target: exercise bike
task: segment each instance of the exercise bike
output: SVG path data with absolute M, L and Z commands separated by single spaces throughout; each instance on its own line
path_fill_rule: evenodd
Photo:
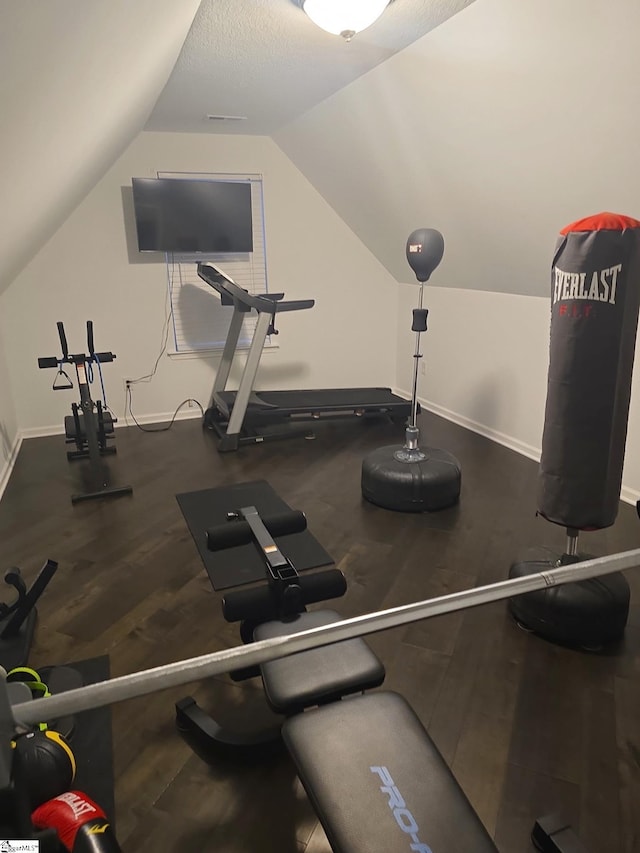
M 65 442 L 75 444 L 76 450 L 67 451 L 67 460 L 88 459 L 87 478 L 87 491 L 71 495 L 72 503 L 103 497 L 115 496 L 132 493 L 132 486 L 113 486 L 109 484 L 108 470 L 101 457 L 116 453 L 116 448 L 108 442 L 113 439 L 115 418 L 106 409 L 106 404 L 99 400 L 95 401 L 91 398 L 90 385 L 93 379 L 93 367 L 96 366 L 102 383 L 101 365 L 115 360 L 115 354 L 109 351 L 96 352 L 94 347 L 93 324 L 89 319 L 87 323 L 87 353 L 69 354 L 64 324 L 57 321 L 57 326 L 63 357 L 42 357 L 37 360 L 40 369 L 57 368 L 58 372 L 52 387 L 54 391 L 74 389 L 74 384 L 64 369 L 63 364 L 73 364 L 76 370 L 77 381 L 81 402 L 72 404 L 72 414 L 64 418 Z

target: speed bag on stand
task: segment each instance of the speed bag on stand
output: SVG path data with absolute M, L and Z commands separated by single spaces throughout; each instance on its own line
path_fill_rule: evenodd
M 622 477 L 640 297 L 640 221 L 606 212 L 564 227 L 558 239 L 551 274 L 551 327 L 547 397 L 538 486 L 538 513 L 551 522 L 565 526 L 570 539 L 577 543 L 578 531 L 604 528 L 613 524 L 617 516 Z M 622 638 L 628 616 L 630 587 L 620 573 L 512 598 L 509 607 L 518 622 L 550 640 L 595 649 Z M 509 577 L 518 577 L 564 563 L 576 562 L 590 555 L 573 552 L 549 560 L 516 562 L 511 568 Z

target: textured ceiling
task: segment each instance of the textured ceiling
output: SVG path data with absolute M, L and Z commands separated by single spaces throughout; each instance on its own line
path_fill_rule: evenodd
M 339 37 L 325 33 L 312 23 L 294 0 L 203 0 L 173 72 L 146 125 L 146 130 L 270 135 L 410 44 L 470 4 L 473 0 L 393 0 L 378 21 L 347 43 Z M 208 114 L 247 117 L 241 121 L 213 121 L 206 118 Z

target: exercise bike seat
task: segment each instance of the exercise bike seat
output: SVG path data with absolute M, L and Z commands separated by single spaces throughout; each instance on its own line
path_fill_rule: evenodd
M 385 673 L 383 665 L 361 637 L 314 649 L 262 664 L 261 671 L 266 697 L 274 712 L 286 715 L 297 713 L 309 707 L 335 701 L 346 695 L 360 692 L 379 686 L 384 681 Z M 262 640 L 291 634 L 339 621 L 342 617 L 333 610 L 324 609 L 300 614 L 288 621 L 274 621 L 263 623 L 254 630 L 254 639 Z
M 65 437 L 70 440 L 75 440 L 78 438 L 81 440 L 86 440 L 85 430 L 83 428 L 83 421 L 82 416 L 79 417 L 81 432 L 80 437 L 76 436 L 76 431 L 75 420 L 72 414 L 64 417 Z M 114 421 L 110 413 L 103 411 L 103 426 L 105 435 L 112 435 L 114 432 Z

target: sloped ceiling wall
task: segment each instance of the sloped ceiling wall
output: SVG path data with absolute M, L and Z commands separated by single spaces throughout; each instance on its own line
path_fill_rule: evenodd
M 539 296 L 548 296 L 548 274 L 557 230 L 573 220 L 607 209 L 640 217 L 640 170 L 638 166 L 640 53 L 640 3 L 636 0 L 486 0 L 479 0 L 280 131 L 273 138 L 345 221 L 400 283 L 413 278 L 404 256 L 405 239 L 417 227 L 434 227 L 442 230 L 447 244 L 444 261 L 433 280 L 434 285 Z
M 0 30 L 0 107 L 3 127 L 0 136 L 0 184 L 3 193 L 0 208 L 0 293 L 6 288 L 21 268 L 35 254 L 144 125 L 173 68 L 201 0 L 46 0 L 22 0 L 3 3 Z

